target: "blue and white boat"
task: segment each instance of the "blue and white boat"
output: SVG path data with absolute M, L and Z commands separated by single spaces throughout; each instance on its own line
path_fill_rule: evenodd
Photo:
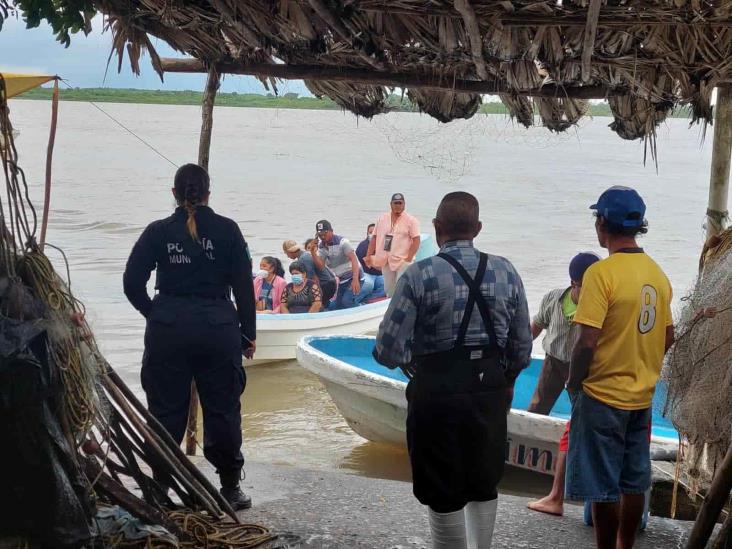
M 391 370 L 377 363 L 371 354 L 376 338 L 361 336 L 341 336 L 319 337 L 309 336 L 302 339 L 297 345 L 297 359 L 302 366 L 319 377 L 342 415 L 354 431 L 368 440 L 406 445 L 405 429 L 407 404 L 405 394 L 407 379 L 400 370 Z M 506 462 L 511 465 L 544 473 L 553 474 L 558 450 L 558 443 L 570 414 L 570 403 L 566 393 L 562 394 L 549 417 L 526 411 L 541 371 L 542 357 L 532 358 L 531 364 L 517 379 L 512 410 L 508 419 L 508 440 L 506 448 Z M 665 389 L 660 386 L 654 399 L 652 444 L 660 449 L 674 451 L 678 445 L 678 436 L 669 421 L 660 414 L 665 398 Z
M 260 364 L 269 362 L 294 359 L 296 346 L 299 340 L 304 336 L 320 336 L 346 334 L 362 334 L 375 333 L 389 304 L 389 299 L 349 309 L 313 313 L 257 315 L 257 349 L 254 361 L 246 361 L 247 365 Z M 415 259 L 419 260 L 434 255 L 437 249 L 433 235 L 422 234 L 420 247 Z

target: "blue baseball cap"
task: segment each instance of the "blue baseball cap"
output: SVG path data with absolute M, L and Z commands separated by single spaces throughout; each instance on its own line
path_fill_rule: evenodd
M 581 252 L 573 257 L 569 265 L 569 272 L 570 280 L 577 283 L 581 283 L 585 272 L 590 266 L 600 260 L 600 257 L 596 254 L 592 252 Z
M 596 204 L 591 205 L 590 209 L 596 210 L 597 214 L 601 216 L 611 223 L 625 227 L 639 227 L 643 225 L 646 208 L 644 201 L 634 189 L 622 186 L 612 186 L 601 194 Z

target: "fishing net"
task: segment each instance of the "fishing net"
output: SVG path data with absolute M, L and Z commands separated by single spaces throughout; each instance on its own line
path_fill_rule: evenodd
M 496 161 L 503 162 L 505 153 L 497 147 L 501 145 L 518 145 L 535 149 L 543 149 L 560 146 L 569 140 L 576 139 L 576 133 L 569 131 L 551 134 L 544 128 L 534 126 L 527 128 L 519 127 L 506 116 L 499 114 L 476 115 L 466 120 L 455 120 L 446 125 L 430 118 L 396 113 L 391 115 L 373 119 L 372 124 L 383 137 L 399 161 L 417 166 L 434 178 L 445 183 L 455 183 L 464 177 L 472 174 L 474 163 L 480 159 L 495 157 Z M 578 127 L 584 122 L 579 122 Z
M 692 290 L 685 300 L 677 325 L 677 339 L 668 356 L 664 376 L 668 384 L 668 396 L 666 408 L 675 427 L 685 441 L 686 451 L 681 466 L 688 479 L 690 491 L 694 494 L 710 482 L 732 442 L 732 228 L 708 241 L 702 255 L 700 273 Z M 717 309 L 714 316 L 702 314 L 704 310 L 711 307 Z
M 83 304 L 71 293 L 68 266 L 65 280 L 57 273 L 36 239 L 37 217 L 29 196 L 25 174 L 18 164 L 3 80 L 0 74 L 0 155 L 6 190 L 0 201 L 0 438 L 9 452 L 0 452 L 0 484 L 3 488 L 0 517 L 0 538 L 13 535 L 47 547 L 79 546 L 97 541 L 125 547 L 255 547 L 275 538 L 264 527 L 241 524 L 228 503 L 183 453 L 160 423 L 149 413 L 102 356 L 91 329 L 85 320 Z M 97 515 L 105 508 L 100 504 L 116 505 L 145 524 L 161 526 L 164 536 L 150 532 L 129 541 L 122 531 L 99 532 Z

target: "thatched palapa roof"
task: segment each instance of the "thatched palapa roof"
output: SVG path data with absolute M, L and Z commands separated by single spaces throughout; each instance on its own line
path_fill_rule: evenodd
M 149 36 L 157 36 L 198 61 L 163 62 L 151 51 L 157 70 L 199 72 L 215 65 L 223 72 L 254 75 L 274 85 L 277 78 L 303 78 L 313 94 L 328 96 L 350 111 L 368 117 L 388 111 L 386 100 L 393 87 L 402 87 L 421 110 L 443 122 L 472 116 L 480 106 L 481 94 L 497 93 L 514 118 L 526 126 L 533 124 L 535 111 L 545 126 L 560 132 L 575 123 L 586 112 L 588 98 L 607 98 L 615 118 L 612 129 L 625 139 L 647 138 L 674 107 L 689 105 L 693 121 L 711 122 L 711 92 L 716 85 L 732 81 L 732 0 L 631 0 L 627 1 L 443 0 L 100 0 L 99 7 L 108 17 L 119 53 L 127 47 L 134 67 L 143 49 L 153 50 Z

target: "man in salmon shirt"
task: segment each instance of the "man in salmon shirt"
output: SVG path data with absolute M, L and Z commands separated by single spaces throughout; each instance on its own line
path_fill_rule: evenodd
M 596 211 L 595 227 L 600 245 L 609 251 L 609 257 L 590 266 L 585 273 L 574 322 L 580 325 L 580 334 L 572 355 L 567 386 L 572 404 L 571 426 L 567 459 L 566 498 L 591 502 L 596 542 L 599 549 L 628 549 L 633 546 L 644 506 L 644 494 L 651 484 L 649 428 L 651 421 L 651 403 L 665 353 L 675 340 L 671 307 L 672 290 L 668 279 L 659 266 L 637 244 L 636 237 L 647 232 L 645 203 L 634 189 L 616 186 L 605 191 L 591 208 Z
M 384 285 L 387 296 L 392 297 L 397 279 L 412 262 L 420 246 L 420 227 L 417 219 L 405 211 L 405 200 L 403 194 L 396 193 L 391 196 L 390 211 L 383 214 L 377 219 L 374 235 L 370 242 L 364 262 L 367 266 L 381 269 L 384 279 Z

